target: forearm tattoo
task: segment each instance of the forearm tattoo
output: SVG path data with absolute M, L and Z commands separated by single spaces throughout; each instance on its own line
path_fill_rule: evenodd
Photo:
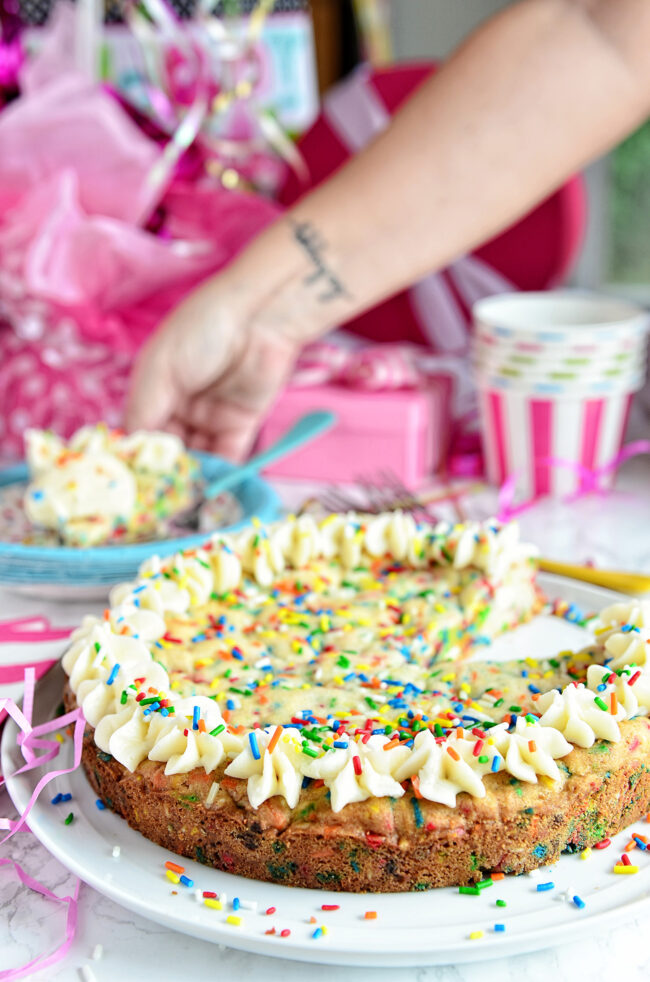
M 304 283 L 308 286 L 316 285 L 321 291 L 317 298 L 321 302 L 327 302 L 340 297 L 349 297 L 348 292 L 343 283 L 328 266 L 323 255 L 327 245 L 311 222 L 291 220 L 292 233 L 295 240 L 309 258 L 314 268 L 312 273 L 305 277 Z

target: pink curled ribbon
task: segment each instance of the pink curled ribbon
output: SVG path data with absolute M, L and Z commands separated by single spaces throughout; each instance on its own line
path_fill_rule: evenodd
M 42 790 L 52 781 L 77 769 L 81 760 L 85 722 L 81 708 L 76 709 L 61 716 L 33 727 L 32 718 L 37 667 L 30 665 L 24 669 L 25 688 L 22 709 L 9 697 L 0 698 L 0 714 L 4 712 L 14 720 L 19 729 L 17 744 L 26 763 L 16 771 L 13 776 L 21 774 L 50 762 L 58 755 L 61 745 L 57 740 L 48 739 L 47 735 L 74 723 L 73 738 L 74 751 L 72 766 L 49 771 L 39 779 L 27 805 L 17 821 L 0 817 L 0 828 L 8 832 L 0 842 L 1 846 L 19 830 L 26 826 L 28 816 Z M 10 858 L 0 859 L 0 867 L 10 865 L 21 882 L 30 889 L 49 899 L 67 906 L 67 912 L 64 939 L 50 955 L 40 955 L 19 968 L 0 970 L 0 980 L 17 980 L 31 974 L 34 969 L 43 969 L 64 957 L 73 941 L 77 921 L 80 880 L 76 881 L 72 896 L 59 897 L 38 881 L 25 872 L 19 864 Z M 4 782 L 4 777 L 0 777 L 0 787 Z
M 0 970 L 0 980 L 16 980 L 32 974 L 33 971 L 44 969 L 58 961 L 67 953 L 73 941 L 76 929 L 78 914 L 78 901 L 80 886 L 80 880 L 76 880 L 72 895 L 59 897 L 38 881 L 25 872 L 23 868 L 14 860 L 8 858 L 0 859 L 0 867 L 10 865 L 20 881 L 31 890 L 57 903 L 67 905 L 67 910 L 64 941 L 50 954 L 37 956 L 29 962 L 18 968 Z
M 571 503 L 589 494 L 607 494 L 609 489 L 603 486 L 603 481 L 617 471 L 622 464 L 633 457 L 650 453 L 650 440 L 638 440 L 625 445 L 610 461 L 598 468 L 591 469 L 578 462 L 556 457 L 543 458 L 538 461 L 539 465 L 570 470 L 579 475 L 581 479 L 581 488 L 561 499 L 566 503 Z M 510 475 L 499 489 L 498 500 L 498 518 L 502 521 L 507 521 L 528 510 L 535 504 L 538 498 L 531 498 L 518 504 L 514 504 L 517 484 L 522 475 L 520 471 Z

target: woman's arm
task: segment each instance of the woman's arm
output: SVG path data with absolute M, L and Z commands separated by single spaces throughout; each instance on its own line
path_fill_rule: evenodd
M 386 132 L 327 183 L 307 197 L 254 244 L 238 268 L 242 289 L 253 271 L 275 257 L 265 281 L 264 316 L 276 315 L 317 332 L 350 316 L 472 248 L 521 216 L 568 176 L 621 140 L 650 110 L 650 3 L 646 0 L 601 0 L 590 4 L 557 0 L 525 0 L 492 19 L 460 48 L 440 72 L 409 101 Z M 317 259 L 305 240 L 310 236 L 321 243 Z M 328 290 L 326 274 L 314 275 L 320 266 L 333 277 Z
M 176 413 L 179 425 L 195 427 L 210 444 L 210 434 L 219 435 L 219 421 L 210 417 L 210 400 L 227 383 L 226 405 L 237 399 L 250 411 L 246 431 L 235 453 L 244 453 L 259 418 L 273 397 L 300 345 L 475 246 L 521 216 L 577 169 L 615 144 L 650 112 L 650 0 L 523 0 L 490 20 L 472 35 L 395 117 L 389 128 L 359 155 L 262 234 L 225 272 L 207 283 L 171 316 L 143 354 L 132 394 L 131 424 L 160 423 Z M 232 383 L 242 371 L 242 348 L 252 337 L 280 342 L 287 354 L 269 392 L 252 399 Z M 230 342 L 226 331 L 213 338 L 212 317 L 227 307 L 242 340 Z M 168 392 L 143 370 L 154 357 L 163 368 Z M 182 333 L 184 353 L 179 362 L 173 358 Z

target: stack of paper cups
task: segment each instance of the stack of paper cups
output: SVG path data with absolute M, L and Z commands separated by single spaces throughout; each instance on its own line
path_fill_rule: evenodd
M 568 494 L 587 486 L 577 464 L 593 472 L 610 462 L 621 448 L 633 394 L 645 384 L 648 313 L 633 304 L 589 293 L 559 292 L 504 294 L 479 301 L 473 308 L 475 330 L 472 355 L 474 375 L 478 390 L 487 478 L 497 486 L 514 476 L 519 494 L 526 497 Z

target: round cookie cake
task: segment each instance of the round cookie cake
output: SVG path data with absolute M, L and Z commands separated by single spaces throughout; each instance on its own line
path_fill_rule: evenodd
M 535 582 L 535 549 L 520 543 L 514 523 L 418 526 L 408 514 L 333 515 L 319 523 L 307 516 L 212 539 L 202 549 L 145 563 L 136 582 L 115 587 L 103 619 L 86 617 L 64 657 L 67 706 L 81 705 L 87 722 L 82 760 L 90 781 L 103 801 L 147 837 L 174 852 L 230 872 L 289 885 L 355 891 L 393 892 L 471 883 L 492 872 L 520 873 L 557 859 L 561 851 L 583 849 L 647 814 L 650 806 L 650 675 L 646 667 L 650 605 L 615 604 L 593 623 L 595 642 L 584 650 L 543 661 L 491 662 L 471 659 L 497 636 L 538 613 L 544 602 Z

